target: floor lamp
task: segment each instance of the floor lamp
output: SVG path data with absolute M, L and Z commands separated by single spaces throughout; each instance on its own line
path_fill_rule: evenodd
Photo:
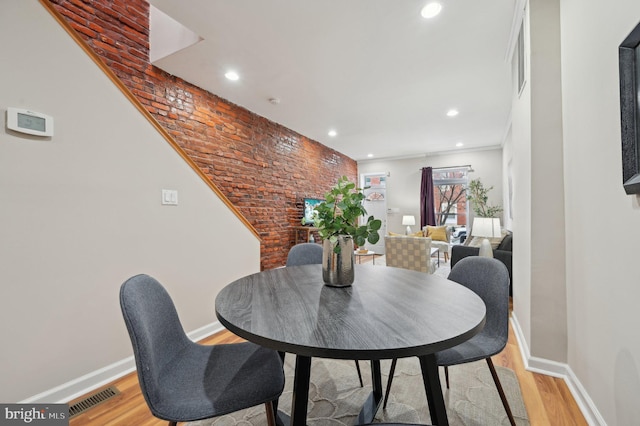
M 501 237 L 500 219 L 496 218 L 474 218 L 471 236 L 484 238 L 480 247 L 479 256 L 493 258 L 493 254 L 490 242 L 489 242 L 488 238 Z

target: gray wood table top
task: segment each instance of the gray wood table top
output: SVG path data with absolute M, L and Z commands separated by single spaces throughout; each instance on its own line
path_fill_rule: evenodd
M 425 355 L 457 345 L 479 332 L 484 327 L 486 308 L 480 297 L 465 287 L 438 276 L 397 268 L 367 265 L 356 265 L 355 280 L 352 286 L 344 288 L 327 287 L 323 282 L 320 264 L 272 269 L 244 277 L 226 286 L 217 296 L 215 306 L 217 317 L 226 328 L 245 339 L 276 350 L 305 356 L 344 359 L 386 359 Z

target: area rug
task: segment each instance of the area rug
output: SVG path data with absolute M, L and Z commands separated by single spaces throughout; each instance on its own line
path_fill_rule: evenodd
M 360 362 L 365 386 L 360 388 L 354 361 L 313 358 L 312 364 L 307 426 L 344 426 L 353 424 L 362 405 L 371 391 L 369 362 Z M 485 361 L 449 367 L 450 389 L 445 388 L 444 374 L 440 368 L 450 426 L 485 426 L 508 425 L 509 422 Z M 380 422 L 422 423 L 431 424 L 419 363 L 416 357 L 398 360 L 387 409 L 380 409 L 375 421 Z M 530 425 L 515 372 L 507 368 L 495 366 L 518 426 Z M 266 424 L 264 406 L 263 405 L 211 420 L 188 423 L 191 426 L 262 426 Z M 279 409 L 286 413 L 290 413 L 295 356 L 287 355 L 285 361 L 286 386 L 280 401 Z M 382 361 L 383 386 L 386 386 L 390 362 Z

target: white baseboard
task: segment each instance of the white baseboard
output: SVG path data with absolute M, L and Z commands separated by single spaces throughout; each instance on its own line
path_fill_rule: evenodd
M 511 323 L 522 355 L 525 368 L 528 371 L 560 378 L 564 380 L 588 424 L 594 426 L 606 426 L 606 423 L 594 403 L 569 365 L 546 359 L 531 356 L 529 348 L 523 332 L 520 326 L 515 312 L 512 312 L 511 319 Z
M 112 382 L 121 377 L 135 370 L 135 361 L 133 356 L 116 362 L 70 381 L 21 401 L 18 403 L 66 403 L 81 396 L 89 393 Z M 193 341 L 199 341 L 224 329 L 225 328 L 217 321 L 188 333 L 188 337 Z

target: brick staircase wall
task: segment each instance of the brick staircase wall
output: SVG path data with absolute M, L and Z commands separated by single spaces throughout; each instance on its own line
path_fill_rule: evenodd
M 357 174 L 357 163 L 350 158 L 319 143 L 154 67 L 149 61 L 149 4 L 143 0 L 49 0 L 55 7 L 113 71 L 210 179 L 242 213 L 258 232 L 261 238 L 261 270 L 284 265 L 289 248 L 295 243 L 296 234 L 291 227 L 301 224 L 304 197 L 321 197 L 343 174 L 355 181 Z

